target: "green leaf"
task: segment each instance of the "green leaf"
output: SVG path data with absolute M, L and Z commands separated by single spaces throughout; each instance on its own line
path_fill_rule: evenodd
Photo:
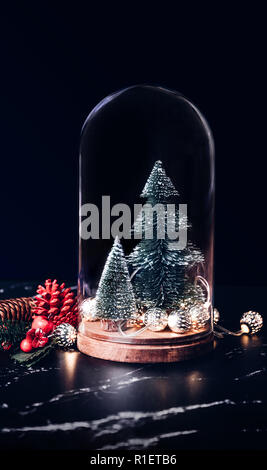
M 30 367 L 34 365 L 48 355 L 53 350 L 55 346 L 53 342 L 51 342 L 42 348 L 38 348 L 31 352 L 30 353 L 26 353 L 21 351 L 11 356 L 11 359 L 15 361 L 17 363 L 24 366 L 29 367 Z

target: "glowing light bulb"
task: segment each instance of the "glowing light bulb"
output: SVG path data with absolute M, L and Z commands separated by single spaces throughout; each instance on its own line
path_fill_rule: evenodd
M 257 312 L 252 311 L 248 311 L 243 314 L 240 320 L 241 330 L 243 333 L 248 334 L 254 334 L 260 331 L 263 325 L 263 319 L 261 315 Z
M 217 308 L 214 308 L 213 313 L 213 320 L 216 325 L 219 322 L 220 318 L 220 314 Z
M 201 305 L 196 305 L 191 308 L 189 312 L 190 320 L 191 325 L 194 330 L 199 330 L 205 328 L 210 317 L 209 311 L 206 305 L 207 304 L 199 304 Z
M 80 305 L 80 309 L 79 310 L 82 317 L 87 321 L 95 321 L 99 318 L 97 318 L 96 304 L 96 299 L 94 298 L 87 298 L 89 299 L 85 299 Z

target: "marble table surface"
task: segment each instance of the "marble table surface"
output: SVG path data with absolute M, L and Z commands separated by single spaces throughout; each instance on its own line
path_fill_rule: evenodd
M 37 449 L 41 450 L 84 449 L 185 449 L 267 449 L 267 335 L 264 331 L 255 337 L 228 337 L 217 342 L 214 352 L 197 360 L 174 364 L 137 365 L 114 363 L 91 358 L 76 352 L 55 351 L 41 363 L 29 369 L 14 365 L 6 353 L 0 353 L 0 449 Z M 264 314 L 266 289 L 262 287 L 240 288 L 222 287 L 216 289 L 216 306 L 224 313 L 225 325 L 238 328 L 239 317 L 243 311 L 253 308 Z M 35 283 L 10 283 L 1 286 L 0 293 L 2 298 L 30 295 L 34 292 Z

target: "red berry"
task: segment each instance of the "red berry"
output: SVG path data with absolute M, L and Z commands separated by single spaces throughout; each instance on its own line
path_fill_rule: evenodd
M 32 349 L 32 343 L 29 339 L 25 338 L 27 339 L 22 340 L 20 344 L 20 347 L 22 351 L 26 352 L 30 352 Z
M 1 344 L 2 347 L 4 351 L 8 351 L 12 346 L 12 344 L 7 341 L 3 341 Z
M 43 328 L 42 329 L 43 333 L 47 335 L 51 333 L 53 331 L 54 327 L 54 325 L 52 321 L 48 321 L 47 325 Z
M 32 328 L 35 329 L 39 328 L 43 330 L 43 332 L 45 328 L 46 328 L 49 323 L 49 322 L 46 318 L 42 316 L 37 316 L 39 317 L 35 317 L 32 323 Z

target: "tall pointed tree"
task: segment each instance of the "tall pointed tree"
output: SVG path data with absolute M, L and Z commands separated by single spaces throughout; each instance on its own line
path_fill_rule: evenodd
M 114 320 L 124 320 L 130 318 L 132 314 L 136 311 L 136 307 L 134 294 L 130 279 L 128 268 L 122 247 L 118 237 L 116 237 L 112 248 L 109 254 L 103 270 L 96 296 L 96 309 L 98 318 Z
M 162 163 L 159 159 L 158 161 L 156 161 L 149 177 L 147 181 L 141 194 L 141 198 L 146 198 L 148 202 L 158 203 L 162 203 L 170 201 L 170 199 L 180 195 L 175 188 L 170 178 L 166 174 L 165 170 L 163 167 Z
M 167 204 L 172 203 L 179 194 L 170 179 L 166 174 L 161 161 L 156 161 L 151 173 L 140 196 L 146 199 L 146 202 L 152 206 L 156 204 L 162 204 L 163 212 L 153 212 L 153 216 L 146 220 L 146 211 L 141 211 L 134 225 L 134 232 L 140 234 L 142 239 L 129 256 L 128 261 L 132 271 L 134 272 L 132 281 L 136 298 L 148 307 L 157 306 L 168 308 L 177 306 L 190 293 L 190 301 L 204 300 L 203 292 L 201 288 L 193 285 L 187 281 L 186 274 L 187 268 L 204 261 L 203 254 L 190 243 L 184 250 L 176 250 L 173 244 L 178 242 L 169 238 L 167 232 Z M 180 222 L 180 227 L 189 228 L 188 220 L 184 217 Z M 179 224 L 179 214 L 176 208 L 174 224 L 176 230 Z M 159 222 L 163 229 L 164 237 L 158 238 L 158 226 Z M 146 231 L 149 224 L 153 234 L 150 239 L 146 238 Z

